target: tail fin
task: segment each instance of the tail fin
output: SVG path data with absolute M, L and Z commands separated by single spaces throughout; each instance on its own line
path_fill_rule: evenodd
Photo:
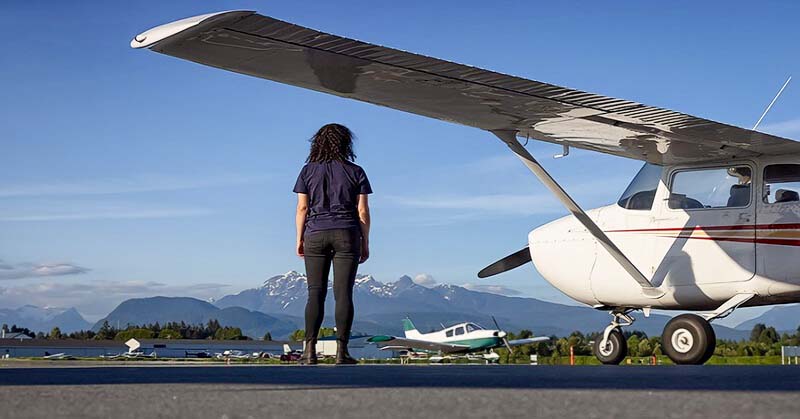
M 413 323 L 409 317 L 402 320 L 404 330 L 404 334 L 406 338 L 415 339 L 420 337 L 422 335 L 418 331 Z
M 410 318 L 406 317 L 406 318 L 402 320 L 404 331 L 408 332 L 409 331 L 416 330 L 416 328 Z

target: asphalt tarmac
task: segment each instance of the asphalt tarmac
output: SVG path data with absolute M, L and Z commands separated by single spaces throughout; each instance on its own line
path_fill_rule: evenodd
M 104 417 L 114 418 L 186 417 L 191 418 L 365 418 L 536 417 L 559 418 L 800 418 L 800 366 L 631 366 L 609 367 L 439 365 L 435 366 L 224 366 L 193 366 L 138 365 L 134 366 L 55 366 L 26 368 L 0 367 L 0 418 Z

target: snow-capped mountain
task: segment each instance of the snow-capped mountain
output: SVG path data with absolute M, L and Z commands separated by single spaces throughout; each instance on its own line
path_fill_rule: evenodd
M 473 321 L 488 327 L 494 325 L 490 317 L 494 316 L 503 328 L 513 331 L 529 329 L 538 334 L 553 334 L 564 335 L 576 330 L 587 332 L 602 330 L 608 323 L 610 318 L 607 313 L 582 306 L 572 306 L 548 302 L 532 298 L 512 297 L 470 290 L 460 286 L 443 284 L 430 288 L 416 284 L 410 277 L 404 276 L 393 282 L 384 283 L 368 275 L 358 275 L 354 289 L 354 302 L 356 309 L 354 330 L 367 333 L 402 333 L 400 321 L 405 316 L 410 316 L 421 331 L 439 328 L 444 324 L 466 321 Z M 295 321 L 301 328 L 307 294 L 306 276 L 293 270 L 284 274 L 268 278 L 260 287 L 245 290 L 237 294 L 222 297 L 215 304 L 222 308 L 238 306 Z M 647 318 L 639 315 L 635 328 L 650 333 L 659 334 L 670 317 L 654 314 Z M 326 301 L 326 316 L 325 325 L 332 325 L 335 303 L 330 289 Z M 718 336 L 734 337 L 736 331 L 716 325 Z
M 307 294 L 307 277 L 293 270 L 284 274 L 268 278 L 260 287 L 246 290 L 234 295 L 228 295 L 218 300 L 215 304 L 221 308 L 237 306 L 266 313 L 274 313 L 297 316 L 303 316 Z M 402 311 L 412 304 L 417 310 L 421 308 L 435 310 L 442 299 L 434 290 L 417 285 L 407 276 L 401 277 L 398 281 L 385 284 L 368 275 L 358 275 L 354 286 L 354 302 L 358 307 L 361 314 L 385 312 L 394 308 Z M 326 302 L 326 312 L 333 312 L 334 306 L 332 287 L 334 282 L 331 280 L 328 285 L 329 290 Z
M 58 327 L 62 332 L 67 333 L 75 331 L 88 329 L 91 325 L 73 308 L 57 308 L 47 307 L 43 308 L 31 305 L 25 305 L 15 309 L 0 309 L 0 324 L 6 324 L 9 326 L 16 325 L 20 327 L 25 327 L 33 331 L 39 331 L 47 333 L 51 331 L 53 327 Z

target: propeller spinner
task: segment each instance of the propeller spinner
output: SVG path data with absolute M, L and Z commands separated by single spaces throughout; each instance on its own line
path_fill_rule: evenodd
M 509 342 L 507 338 L 507 332 L 503 331 L 500 327 L 497 321 L 493 315 L 492 319 L 498 331 L 498 335 L 496 335 L 502 339 L 504 344 L 508 350 L 509 354 L 513 354 L 513 350 L 509 343 Z

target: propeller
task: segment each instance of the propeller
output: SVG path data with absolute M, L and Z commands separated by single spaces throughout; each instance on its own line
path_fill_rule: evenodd
M 486 278 L 506 271 L 511 270 L 531 261 L 531 255 L 528 246 L 493 263 L 481 270 L 478 274 L 478 278 Z
M 508 341 L 507 337 L 507 333 L 501 329 L 497 321 L 493 315 L 492 319 L 498 331 L 498 335 L 496 335 L 502 339 L 504 344 L 508 350 L 509 354 L 513 354 L 513 350 Z

